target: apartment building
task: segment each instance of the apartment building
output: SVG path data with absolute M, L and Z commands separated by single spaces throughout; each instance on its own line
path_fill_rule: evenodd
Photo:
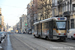
M 4 29 L 4 17 L 1 12 L 1 7 L 0 10 L 0 31 L 3 31 Z
M 75 16 L 74 17 L 75 4 L 75 0 L 52 0 L 52 16 L 55 17 L 67 17 L 67 30 L 69 30 L 71 28 L 75 28 L 74 24 L 74 20 Z
M 24 13 L 20 18 L 20 31 L 19 32 L 23 33 L 23 31 L 24 33 L 27 28 L 27 17 Z M 19 24 L 19 23 L 18 22 L 18 24 Z

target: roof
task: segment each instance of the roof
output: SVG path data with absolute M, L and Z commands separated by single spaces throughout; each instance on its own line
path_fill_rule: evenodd
M 36 22 L 33 24 L 35 25 L 39 23 L 47 22 L 52 20 L 56 20 L 59 21 L 58 18 L 65 18 L 64 22 L 66 20 L 68 19 L 65 17 L 53 17 L 43 20 Z

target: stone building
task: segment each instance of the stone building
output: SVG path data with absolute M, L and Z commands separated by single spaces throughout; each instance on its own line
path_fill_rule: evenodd
M 27 28 L 27 17 L 24 13 L 20 18 L 20 31 L 21 33 L 25 32 L 25 31 Z
M 31 1 L 27 6 L 27 33 L 29 29 L 33 29 L 34 17 L 34 12 L 33 1 Z
M 67 17 L 67 30 L 69 30 L 71 28 L 75 28 L 74 23 L 74 17 L 75 19 L 74 13 L 75 9 L 74 11 L 75 7 L 75 0 L 52 0 L 52 5 L 53 3 L 52 8 L 52 10 L 53 14 L 52 12 L 53 16 L 58 17 Z
M 1 7 L 0 10 L 0 31 L 3 31 L 4 29 L 4 17 L 1 12 Z
M 34 21 L 38 21 L 46 19 L 52 17 L 52 0 L 33 0 L 34 10 Z

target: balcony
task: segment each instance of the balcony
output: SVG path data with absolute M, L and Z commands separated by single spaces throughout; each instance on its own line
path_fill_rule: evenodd
M 75 3 L 75 0 L 72 0 L 72 3 Z
M 65 16 L 70 16 L 70 11 L 67 11 L 62 14 Z
M 57 1 L 58 5 L 62 5 L 63 0 L 59 0 Z

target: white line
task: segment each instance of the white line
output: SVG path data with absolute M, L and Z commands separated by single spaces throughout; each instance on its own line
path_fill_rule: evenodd
M 10 38 L 8 33 L 7 38 L 7 50 L 10 50 L 8 49 L 12 50 Z
M 1 42 L 2 44 L 4 42 L 4 38 Z
M 0 46 L 0 49 L 2 49 L 2 46 Z

